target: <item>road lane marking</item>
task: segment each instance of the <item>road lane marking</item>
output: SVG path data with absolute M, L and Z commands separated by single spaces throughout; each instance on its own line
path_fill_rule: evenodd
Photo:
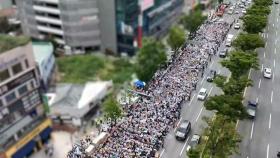
M 263 65 L 262 63 L 261 70 L 262 72 L 263 70 Z
M 195 121 L 196 122 L 197 122 L 202 112 L 203 108 L 202 107 Z
M 252 139 L 254 130 L 254 122 L 252 123 L 251 132 L 250 139 Z
M 206 76 L 205 74 L 200 84 L 202 85 L 204 80 L 205 80 Z
M 261 78 L 259 81 L 258 88 L 260 88 L 261 84 Z
M 265 42 L 265 49 L 267 46 L 267 42 Z
M 165 150 L 164 148 L 160 155 L 160 158 L 161 158 Z
M 273 101 L 273 90 L 271 93 L 271 104 Z
M 191 99 L 191 100 L 189 104 L 189 106 L 190 106 L 195 96 L 195 94 Z
M 181 156 L 183 152 L 186 145 L 187 145 L 189 137 L 188 137 L 180 153 L 180 157 Z
M 259 99 L 257 96 L 256 101 L 257 104 L 259 100 Z
M 209 97 L 212 91 L 213 87 L 213 86 L 212 86 L 209 92 Z
M 267 155 L 266 153 L 267 158 L 269 158 L 269 143 L 267 146 Z
M 276 49 L 275 47 L 274 54 L 276 54 Z
M 275 62 L 275 58 L 274 60 L 274 69 L 276 64 Z
M 236 124 L 235 129 L 237 129 L 239 122 L 239 120 L 237 120 Z
M 274 24 L 273 22 L 273 26 L 274 28 Z
M 271 114 L 270 112 L 269 123 L 269 130 L 271 127 Z
M 219 69 L 218 74 L 220 74 L 221 70 L 220 71 Z
M 249 70 L 248 79 L 250 79 L 250 77 L 252 69 Z
M 263 57 L 265 58 L 266 56 L 265 50 L 264 53 Z

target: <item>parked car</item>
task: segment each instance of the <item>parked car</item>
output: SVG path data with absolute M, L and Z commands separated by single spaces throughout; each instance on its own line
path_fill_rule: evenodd
M 227 56 L 228 50 L 229 49 L 223 49 L 225 50 L 221 50 L 219 53 L 219 57 L 224 58 Z
M 191 128 L 191 124 L 190 121 L 186 120 L 185 120 L 181 121 L 181 122 L 176 130 L 175 134 L 175 138 L 180 141 L 185 141 L 187 137 L 190 132 Z
M 258 104 L 257 102 L 248 101 L 247 110 L 247 112 L 249 116 L 249 118 L 254 119 L 256 117 L 256 113 Z
M 234 26 L 234 29 L 240 29 L 240 23 L 236 23 Z
M 194 149 L 200 142 L 201 136 L 197 134 L 194 134 L 192 137 L 190 142 L 188 146 L 187 147 L 187 151 L 191 150 L 189 149 Z
M 264 70 L 263 74 L 264 78 L 266 78 L 271 79 L 272 77 L 272 72 L 271 68 L 264 68 Z
M 216 71 L 214 70 L 210 70 L 209 74 L 208 75 L 206 80 L 209 82 L 211 82 L 215 79 L 216 75 Z
M 197 100 L 202 100 L 202 101 L 206 99 L 207 95 L 207 90 L 205 88 L 201 88 L 199 92 L 197 98 L 199 99 Z
M 246 9 L 243 9 L 242 12 L 244 14 L 248 13 L 247 12 Z

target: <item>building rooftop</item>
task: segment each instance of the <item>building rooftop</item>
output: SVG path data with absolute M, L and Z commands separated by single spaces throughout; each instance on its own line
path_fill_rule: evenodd
M 15 37 L 7 35 L 0 35 L 0 53 L 2 53 L 17 47 L 26 45 L 30 40 L 30 38 L 23 36 L 19 36 Z
M 37 63 L 41 63 L 48 59 L 50 55 L 51 56 L 53 54 L 54 48 L 52 44 L 53 43 L 47 42 L 32 42 L 33 52 L 35 59 L 35 60 Z

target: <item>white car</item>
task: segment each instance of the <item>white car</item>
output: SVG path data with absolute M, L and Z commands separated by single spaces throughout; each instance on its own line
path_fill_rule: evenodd
M 271 79 L 272 75 L 272 71 L 271 68 L 264 68 L 264 73 L 263 74 L 265 78 Z
M 206 99 L 207 95 L 207 90 L 205 88 L 201 88 L 199 92 L 197 98 L 199 99 L 197 100 L 202 100 L 202 101 Z
M 243 9 L 242 12 L 244 14 L 246 14 L 246 9 Z
M 239 10 L 238 12 L 236 9 L 235 14 L 239 14 Z
M 234 29 L 240 29 L 240 23 L 236 23 L 234 26 Z
M 187 147 L 187 151 L 189 151 L 191 149 L 196 147 L 200 142 L 200 137 L 201 139 L 200 135 L 196 134 L 194 134 L 191 139 L 190 143 Z

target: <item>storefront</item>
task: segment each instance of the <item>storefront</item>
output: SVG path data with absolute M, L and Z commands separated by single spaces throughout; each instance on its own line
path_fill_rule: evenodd
M 50 119 L 47 119 L 44 121 L 38 126 L 29 133 L 24 137 L 17 142 L 16 144 L 11 147 L 5 152 L 6 158 L 25 158 L 23 157 L 28 156 L 31 154 L 35 151 L 40 150 L 38 149 L 42 148 L 43 144 L 49 140 L 52 129 L 52 124 Z

